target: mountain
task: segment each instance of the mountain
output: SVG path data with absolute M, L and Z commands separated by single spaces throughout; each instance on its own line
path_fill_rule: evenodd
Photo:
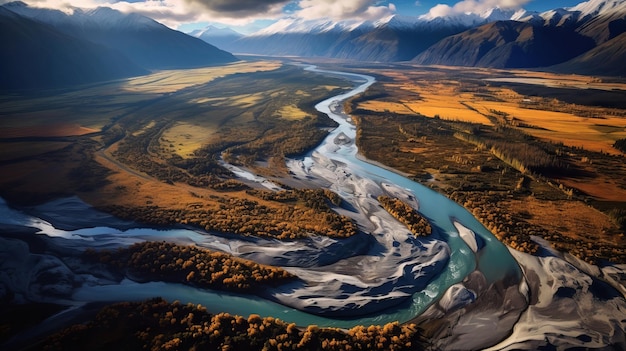
M 5 8 L 0 7 L 0 39 L 2 46 L 0 53 L 0 89 L 32 89 L 53 88 L 140 75 L 148 73 L 120 53 L 109 48 L 65 34 L 48 25 L 21 16 Z
M 449 17 L 433 17 L 426 15 L 418 17 L 410 17 L 395 15 L 375 21 L 360 21 L 355 20 L 335 22 L 327 19 L 317 20 L 305 20 L 297 18 L 283 19 L 260 31 L 228 43 L 222 43 L 221 47 L 232 52 L 269 55 L 323 57 L 386 62 L 410 60 L 423 51 L 440 40 L 474 27 L 498 20 L 506 20 L 532 14 L 525 11 L 506 11 L 495 8 L 480 14 L 461 14 Z
M 7 9 L 36 21 L 50 25 L 61 32 L 117 50 L 137 64 L 148 69 L 166 69 L 198 67 L 233 62 L 238 60 L 231 54 L 215 47 L 199 39 L 171 29 L 147 17 L 137 14 L 125 14 L 107 7 L 99 7 L 95 9 L 87 10 L 76 8 L 69 14 L 56 10 L 31 7 L 23 3 L 15 2 L 4 5 Z
M 268 55 L 341 58 L 365 61 L 380 61 L 384 62 L 408 60 L 439 40 L 467 29 L 467 27 L 456 23 L 429 23 L 419 19 L 394 15 L 377 21 L 345 21 L 337 22 L 326 20 L 283 19 L 260 31 L 236 40 L 229 44 L 223 44 L 223 48 L 232 52 Z
M 626 3 L 622 0 L 588 0 L 590 1 L 583 2 L 575 6 L 568 9 L 570 11 L 580 13 L 580 18 L 582 19 L 589 18 L 600 15 L 604 15 L 617 12 L 622 12 L 626 10 Z
M 408 61 L 440 40 L 464 30 L 464 27 L 456 26 L 435 26 L 419 24 L 404 27 L 396 26 L 392 23 L 387 23 L 343 42 L 326 55 L 331 57 L 349 59 L 354 59 L 362 61 L 378 61 L 383 62 Z
M 594 47 L 594 41 L 575 32 L 555 27 L 538 27 L 527 23 L 512 21 L 498 21 L 443 39 L 415 58 L 414 62 L 419 64 L 438 65 L 472 66 L 498 68 L 522 68 L 543 67 L 560 63 L 579 55 Z
M 623 64 L 626 62 L 626 33 L 622 33 L 616 37 L 600 45 L 577 57 L 564 63 L 549 68 L 555 71 L 567 73 L 574 73 L 590 75 L 613 76 L 626 76 L 626 65 Z
M 576 30 L 583 35 L 593 38 L 597 44 L 601 44 L 618 36 L 626 31 L 626 2 L 622 2 L 622 6 L 612 6 L 610 11 L 601 12 L 598 14 L 590 18 L 579 26 Z
M 264 55 L 287 56 L 323 57 L 331 57 L 334 50 L 343 43 L 357 37 L 373 26 L 370 22 L 335 22 L 328 20 L 283 19 L 258 32 L 241 38 L 223 46 L 224 49 L 237 53 L 247 53 Z M 365 28 L 360 28 L 362 24 Z
M 476 27 L 487 23 L 506 20 L 517 19 L 524 16 L 529 16 L 533 14 L 523 10 L 516 11 L 512 10 L 505 10 L 495 7 L 479 13 L 461 13 L 444 16 L 438 16 L 434 17 L 430 13 L 420 16 L 419 20 L 426 23 L 453 26 L 469 28 Z
M 418 17 L 405 17 L 394 15 L 374 21 L 357 20 L 333 21 L 328 19 L 306 20 L 299 18 L 285 18 L 258 32 L 245 36 L 233 31 L 210 26 L 187 35 L 168 28 L 153 20 L 139 14 L 126 14 L 104 7 L 88 10 L 73 8 L 70 13 L 30 7 L 20 2 L 5 4 L 4 7 L 37 21 L 48 24 L 61 32 L 117 50 L 141 66 L 151 69 L 184 68 L 226 63 L 237 59 L 226 51 L 262 55 L 317 57 L 386 62 L 411 61 L 421 64 L 432 64 L 511 68 L 547 67 L 561 64 L 584 54 L 606 57 L 606 52 L 620 54 L 619 50 L 610 51 L 612 45 L 620 45 L 620 41 L 612 41 L 626 31 L 626 0 L 589 0 L 568 8 L 558 8 L 541 13 L 522 10 L 512 11 L 495 8 L 479 13 L 464 13 L 436 17 L 429 14 Z M 592 56 L 581 57 L 579 62 L 592 62 Z M 618 68 L 607 67 L 606 72 L 618 71 Z M 603 65 L 613 64 L 614 60 L 604 60 Z M 560 67 L 581 67 L 574 63 Z
M 517 20 L 492 22 L 443 39 L 414 58 L 413 62 L 421 64 L 429 64 L 507 68 L 529 68 L 555 66 L 555 69 L 572 73 L 614 74 L 623 71 L 621 62 L 626 62 L 622 49 L 622 41 L 614 40 L 626 31 L 626 0 L 590 0 L 569 8 L 560 8 L 547 11 L 539 14 L 519 12 L 510 18 Z M 594 67 L 586 67 L 592 63 Z
M 229 45 L 233 42 L 245 36 L 229 28 L 220 28 L 210 25 L 200 30 L 195 30 L 189 33 L 190 36 L 196 37 L 218 48 L 222 48 Z

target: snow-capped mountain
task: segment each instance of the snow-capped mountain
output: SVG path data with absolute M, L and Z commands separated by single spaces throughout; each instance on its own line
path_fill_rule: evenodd
M 245 36 L 229 28 L 220 28 L 210 25 L 202 29 L 196 30 L 189 33 L 190 36 L 196 37 L 218 48 L 222 48 L 229 45 L 239 39 Z
M 374 61 L 398 61 L 409 60 L 421 51 L 446 36 L 458 33 L 468 28 L 467 26 L 433 21 L 425 21 L 415 17 L 393 15 L 374 21 L 355 20 L 349 21 L 334 21 L 326 19 L 316 20 L 306 20 L 294 18 L 283 19 L 264 29 L 229 43 L 223 43 L 221 47 L 231 52 L 270 55 L 329 57 Z
M 159 23 L 148 17 L 133 13 L 129 14 L 125 14 L 107 7 L 100 7 L 93 9 L 83 9 L 75 7 L 70 7 L 67 12 L 54 9 L 32 7 L 20 1 L 15 1 L 2 6 L 15 13 L 28 18 L 55 26 L 66 26 L 71 23 L 72 25 L 84 27 L 117 28 L 157 28 L 161 26 Z
M 536 67 L 560 63 L 594 47 L 610 41 L 626 32 L 626 0 L 589 0 L 569 8 L 557 8 L 542 13 L 494 8 L 478 13 L 465 13 L 434 17 L 429 14 L 418 17 L 393 15 L 373 21 L 356 20 L 334 21 L 329 19 L 307 20 L 300 18 L 285 18 L 258 32 L 245 36 L 230 30 L 210 27 L 192 33 L 192 37 L 170 29 L 144 16 L 133 14 L 126 14 L 104 7 L 91 10 L 71 9 L 67 12 L 32 8 L 22 3 L 11 3 L 4 6 L 32 19 L 52 25 L 67 34 L 75 35 L 118 50 L 145 68 L 170 68 L 198 66 L 235 60 L 231 55 L 216 49 L 214 45 L 231 52 L 261 55 L 322 57 L 384 62 L 409 61 L 420 55 L 419 63 L 459 64 L 506 67 Z M 198 37 L 212 46 L 199 45 Z
M 103 7 L 87 10 L 72 7 L 67 13 L 57 10 L 33 7 L 20 2 L 14 2 L 2 5 L 7 9 L 32 20 L 49 25 L 68 35 L 93 42 L 118 51 L 140 66 L 149 69 L 189 68 L 236 61 L 237 59 L 229 53 L 218 49 L 203 41 L 167 27 L 146 16 L 135 14 L 126 14 L 110 8 Z
M 589 16 L 594 16 L 611 13 L 622 12 L 626 11 L 626 2 L 622 0 L 588 0 L 590 1 L 583 2 L 575 6 L 567 9 L 572 12 L 579 12 L 582 19 Z
M 496 7 L 497 8 L 492 8 L 480 13 L 466 13 L 454 14 L 446 16 L 433 16 L 429 13 L 418 17 L 419 20 L 429 23 L 436 23 L 440 25 L 446 24 L 451 26 L 474 27 L 487 23 L 498 21 L 515 19 L 522 16 L 527 12 L 524 10 L 517 11 L 513 10 L 506 10 Z
M 270 55 L 308 56 L 341 58 L 372 61 L 402 61 L 411 59 L 436 42 L 444 38 L 484 24 L 502 20 L 516 20 L 540 18 L 539 14 L 520 10 L 516 11 L 493 8 L 478 14 L 471 13 L 442 17 L 434 17 L 427 15 L 416 17 L 393 15 L 374 21 L 357 20 L 343 21 L 335 21 L 328 19 L 306 20 L 299 18 L 284 18 L 257 32 L 229 43 L 222 42 L 220 47 L 231 52 Z M 215 43 L 215 39 L 204 39 L 210 43 Z
M 521 19 L 523 21 L 535 24 L 549 26 L 571 27 L 578 26 L 591 19 L 598 16 L 609 15 L 626 12 L 626 2 L 623 0 L 590 0 L 579 4 L 575 6 L 566 8 L 558 8 L 546 11 L 542 13 L 537 17 Z
M 339 21 L 335 21 L 328 19 L 323 19 L 307 20 L 300 18 L 285 18 L 279 20 L 271 25 L 256 32 L 250 35 L 253 36 L 260 37 L 278 34 L 297 33 L 316 34 L 344 31 L 350 32 L 360 28 L 374 28 L 374 23 L 370 21 L 353 20 Z
M 211 37 L 243 37 L 244 35 L 236 31 L 229 28 L 220 28 L 210 25 L 202 29 L 194 30 L 188 34 L 196 37 L 200 37 L 204 36 Z
M 519 16 L 519 21 L 501 21 L 489 23 L 468 31 L 443 39 L 416 57 L 413 62 L 424 64 L 455 65 L 507 68 L 520 67 L 526 68 L 559 65 L 554 69 L 577 73 L 600 74 L 604 73 L 609 75 L 626 73 L 621 62 L 626 62 L 626 52 L 624 48 L 626 28 L 626 0 L 591 0 L 569 8 L 560 8 L 529 16 L 525 15 Z

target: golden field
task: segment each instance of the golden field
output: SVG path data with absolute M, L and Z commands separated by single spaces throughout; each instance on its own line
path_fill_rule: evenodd
M 626 138 L 626 120 L 622 112 L 616 109 L 589 106 L 579 107 L 593 117 L 582 117 L 572 113 L 545 110 L 551 106 L 543 106 L 543 101 L 537 97 L 521 95 L 511 88 L 491 86 L 489 82 L 506 73 L 507 78 L 502 78 L 503 82 L 520 80 L 536 85 L 582 89 L 612 90 L 617 89 L 626 90 L 626 84 L 613 82 L 603 83 L 596 78 L 572 75 L 557 75 L 549 73 L 523 71 L 473 70 L 469 73 L 456 68 L 439 67 L 426 69 L 408 66 L 406 70 L 398 71 L 382 69 L 376 72 L 392 80 L 384 85 L 390 90 L 395 92 L 392 99 L 387 98 L 362 102 L 358 108 L 378 112 L 387 111 L 400 114 L 419 114 L 430 117 L 438 116 L 443 119 L 493 125 L 488 117 L 495 111 L 506 113 L 510 119 L 530 127 L 524 129 L 528 134 L 557 143 L 561 142 L 568 146 L 583 147 L 590 150 L 619 154 L 611 145 L 618 139 Z M 567 109 L 569 104 L 557 101 L 549 101 L 555 109 Z M 455 74 L 460 79 L 451 79 Z
M 560 250 L 572 253 L 590 262 L 601 260 L 626 261 L 623 214 L 626 209 L 626 164 L 623 153 L 613 147 L 615 140 L 626 138 L 626 107 L 622 107 L 626 91 L 626 83 L 604 82 L 594 77 L 559 75 L 540 72 L 473 69 L 454 67 L 422 67 L 407 65 L 390 69 L 383 66 L 366 67 L 359 72 L 384 76 L 365 93 L 346 104 L 358 125 L 360 150 L 368 158 L 386 164 L 443 193 L 464 206 L 501 240 L 514 248 L 533 253 L 539 248 L 531 237 L 542 236 Z M 599 107 L 594 104 L 595 100 L 603 102 Z

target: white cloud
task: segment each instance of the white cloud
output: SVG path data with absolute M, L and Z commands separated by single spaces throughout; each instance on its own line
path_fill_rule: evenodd
M 73 8 L 83 8 L 87 9 L 105 6 L 127 13 L 133 12 L 141 14 L 154 19 L 170 27 L 175 28 L 185 23 L 203 22 L 221 22 L 231 25 L 244 25 L 249 24 L 258 19 L 275 19 L 282 16 L 282 7 L 291 0 L 267 0 L 263 1 L 249 0 L 151 0 L 132 2 L 112 0 L 71 0 L 71 4 L 68 0 L 22 0 L 31 6 L 65 10 Z
M 394 3 L 387 6 L 381 5 L 377 6 L 375 0 L 344 0 L 340 1 L 332 0 L 301 0 L 299 3 L 300 10 L 295 12 L 296 16 L 306 19 L 331 18 L 336 20 L 351 19 L 378 19 L 395 13 L 396 9 Z
M 515 9 L 519 9 L 532 0 L 463 0 L 451 6 L 443 4 L 439 4 L 431 8 L 426 16 L 432 18 L 471 13 L 478 14 L 493 8 L 499 8 L 504 10 Z
M 431 8 L 428 13 L 428 17 L 432 18 L 443 17 L 450 15 L 453 11 L 452 7 L 449 6 L 445 4 L 438 4 Z
M 31 6 L 51 8 L 69 11 L 73 8 L 94 8 L 100 6 L 106 6 L 126 13 L 135 12 L 154 19 L 172 28 L 177 28 L 183 24 L 203 22 L 220 23 L 230 26 L 241 26 L 248 25 L 257 20 L 276 20 L 286 16 L 299 17 L 306 19 L 329 18 L 336 20 L 351 19 L 380 19 L 396 12 L 395 4 L 380 5 L 378 0 L 226 0 L 147 0 L 143 1 L 123 0 L 22 0 Z M 0 0 L 0 2 L 7 2 L 12 0 Z

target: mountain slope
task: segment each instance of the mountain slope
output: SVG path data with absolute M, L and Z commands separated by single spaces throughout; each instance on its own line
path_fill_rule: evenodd
M 388 62 L 409 60 L 434 43 L 450 35 L 458 33 L 468 28 L 457 23 L 447 23 L 419 21 L 415 18 L 401 18 L 397 16 L 392 16 L 376 22 L 366 21 L 356 21 L 334 22 L 326 20 L 283 20 L 261 31 L 239 39 L 230 44 L 226 44 L 222 47 L 232 52 L 271 55 L 341 58 L 363 61 L 375 61 Z
M 371 31 L 360 35 L 337 46 L 335 50 L 328 53 L 327 56 L 338 58 L 354 59 L 362 61 L 379 61 L 383 62 L 406 61 L 410 60 L 438 41 L 451 35 L 457 34 L 466 28 L 460 27 L 433 27 L 427 26 L 408 28 L 395 28 L 388 26 L 382 26 Z
M 626 62 L 626 33 L 622 33 L 616 37 L 571 60 L 559 65 L 549 68 L 552 70 L 560 72 L 607 76 L 626 76 L 626 65 L 623 64 Z
M 413 61 L 419 64 L 428 64 L 501 68 L 525 68 L 549 66 L 560 63 L 579 55 L 592 48 L 594 44 L 592 40 L 572 31 L 561 28 L 549 27 L 538 27 L 527 23 L 512 21 L 500 21 L 487 24 L 444 39 L 416 57 Z
M 44 24 L 20 16 L 0 6 L 0 41 L 3 47 L 0 53 L 0 89 L 35 89 L 61 87 L 73 85 L 140 75 L 148 72 L 139 67 L 118 52 L 96 44 L 70 36 Z
M 168 69 L 197 67 L 238 61 L 232 54 L 218 49 L 211 45 L 199 39 L 171 29 L 147 17 L 137 14 L 125 14 L 109 8 L 101 7 L 91 10 L 74 9 L 73 14 L 68 14 L 55 10 L 30 7 L 20 2 L 5 5 L 8 9 L 21 15 L 53 26 L 61 32 L 100 44 L 119 51 L 139 65 L 149 69 Z
M 591 18 L 580 26 L 577 30 L 580 34 L 593 38 L 597 44 L 601 44 L 618 36 L 626 31 L 626 6 L 622 6 L 621 8 L 618 8 L 613 11 L 603 13 Z M 626 1 L 622 4 L 626 5 Z

